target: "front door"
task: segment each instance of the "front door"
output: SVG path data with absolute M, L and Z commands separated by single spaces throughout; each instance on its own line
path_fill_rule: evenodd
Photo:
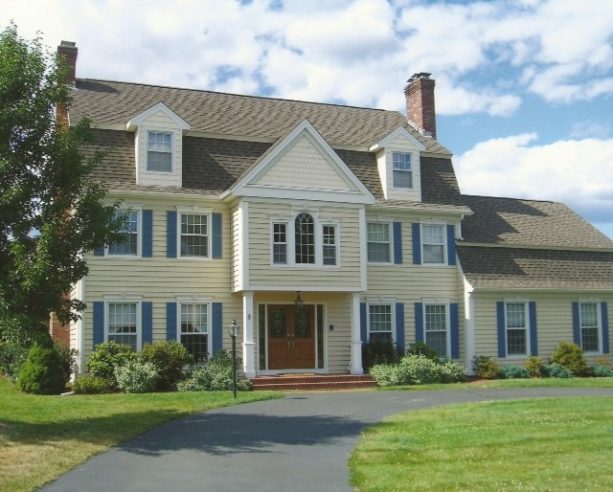
M 305 305 L 298 311 L 294 305 L 268 305 L 268 345 L 269 349 L 268 364 L 268 369 L 313 369 L 315 365 L 315 346 L 314 319 L 315 310 L 313 305 Z

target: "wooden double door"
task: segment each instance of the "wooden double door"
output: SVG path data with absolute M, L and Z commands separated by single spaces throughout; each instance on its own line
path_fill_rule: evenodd
M 268 369 L 315 369 L 315 305 L 305 305 L 298 309 L 293 305 L 268 305 Z

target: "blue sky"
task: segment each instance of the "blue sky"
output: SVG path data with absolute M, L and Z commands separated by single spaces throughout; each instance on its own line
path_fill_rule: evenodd
M 374 107 L 404 111 L 403 85 L 413 72 L 430 72 L 435 80 L 439 140 L 454 152 L 454 162 L 461 188 L 466 193 L 521 197 L 565 202 L 613 239 L 613 2 L 597 0 L 525 0 L 474 2 L 402 0 L 256 0 L 239 2 L 230 0 L 131 1 L 109 0 L 83 1 L 71 0 L 4 0 L 0 20 L 3 27 L 13 18 L 23 36 L 32 37 L 41 30 L 45 44 L 53 48 L 63 39 L 76 41 L 79 48 L 78 77 L 101 78 Z

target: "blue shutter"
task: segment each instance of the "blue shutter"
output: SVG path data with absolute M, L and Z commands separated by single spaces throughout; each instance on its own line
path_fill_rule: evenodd
M 403 255 L 402 246 L 402 226 L 401 222 L 393 222 L 393 234 L 394 256 L 394 264 L 402 264 Z
M 497 326 L 498 348 L 498 357 L 502 358 L 506 357 L 506 344 L 505 321 L 505 304 L 501 301 L 496 302 L 497 316 Z
M 607 354 L 609 353 L 609 341 L 608 318 L 608 307 L 607 302 L 601 302 L 601 310 L 602 332 L 602 340 L 603 344 L 602 351 Z
M 222 258 L 222 215 L 219 213 L 212 213 L 212 258 L 217 259 Z
M 395 303 L 396 327 L 396 346 L 399 352 L 404 353 L 405 345 L 405 337 L 404 314 L 404 303 Z
M 177 258 L 177 211 L 167 211 L 167 257 L 172 258 Z
M 460 355 L 459 344 L 459 326 L 458 303 L 450 303 L 450 321 L 451 355 L 451 359 L 459 359 Z
M 529 302 L 529 312 L 530 334 L 530 351 L 532 356 L 538 356 L 538 340 L 537 321 L 536 302 Z
M 222 336 L 223 338 L 223 330 L 222 307 L 222 303 L 214 302 L 212 305 L 212 349 L 213 353 L 220 351 L 222 349 L 223 343 Z
M 99 344 L 104 343 L 104 302 L 93 302 L 93 338 L 94 348 Z
M 167 340 L 172 341 L 177 341 L 177 302 L 167 302 L 167 317 L 166 330 Z
M 146 343 L 152 343 L 152 302 L 142 302 L 142 341 L 143 345 Z
M 153 210 L 142 210 L 142 257 L 152 257 L 152 226 L 152 220 Z
M 421 232 L 419 223 L 412 223 L 412 244 L 413 260 L 413 264 L 422 264 L 421 255 Z
M 367 308 L 366 303 L 360 303 L 360 329 L 361 339 L 362 343 L 368 343 L 367 332 Z
M 415 338 L 416 342 L 424 342 L 424 333 L 423 310 L 423 303 L 415 303 L 414 308 L 415 306 Z
M 451 265 L 456 265 L 456 253 L 455 230 L 455 225 L 447 225 L 447 242 L 448 264 Z
M 573 340 L 575 344 L 581 346 L 580 320 L 579 309 L 579 302 L 572 302 L 572 311 L 573 333 Z
M 102 246 L 95 249 L 94 250 L 93 254 L 96 256 L 104 256 L 104 246 Z

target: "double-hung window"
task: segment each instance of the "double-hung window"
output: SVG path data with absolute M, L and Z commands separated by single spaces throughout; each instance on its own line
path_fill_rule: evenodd
M 391 248 L 390 225 L 389 223 L 382 223 L 374 222 L 367 224 L 367 240 L 368 238 L 367 250 L 368 262 L 389 263 L 391 260 Z
M 287 252 L 288 246 L 287 227 L 287 223 L 283 222 L 278 222 L 272 224 L 273 246 L 273 256 L 272 258 L 273 264 L 287 264 Z
M 337 228 L 335 225 L 325 224 L 322 227 L 322 249 L 323 265 L 337 265 L 337 239 L 336 234 Z
M 180 255 L 183 257 L 199 257 L 201 258 L 209 256 L 209 215 L 203 214 L 181 213 L 180 242 Z
M 139 253 L 138 249 L 139 237 L 139 212 L 135 210 L 131 210 L 119 209 L 114 212 L 114 219 L 121 219 L 123 223 L 120 231 L 121 239 L 117 242 L 108 246 L 108 255 L 116 255 L 137 256 Z
M 368 319 L 369 341 L 393 341 L 392 322 L 392 306 L 389 304 L 368 304 Z
M 413 186 L 413 179 L 411 165 L 411 153 L 394 152 L 392 153 L 393 167 L 393 188 L 400 188 L 411 189 Z
M 209 304 L 205 303 L 195 303 L 191 304 L 185 303 L 180 303 L 180 321 L 179 340 L 196 360 L 201 359 L 209 355 Z
M 600 352 L 600 324 L 598 308 L 600 306 L 595 302 L 582 302 L 580 305 L 580 326 L 581 346 L 584 352 Z
M 527 355 L 528 351 L 528 303 L 524 302 L 511 302 L 505 304 L 506 343 L 508 356 L 519 355 Z
M 111 341 L 130 346 L 134 351 L 138 350 L 140 343 L 140 331 L 138 311 L 139 302 L 108 302 L 108 309 L 107 341 Z
M 164 132 L 149 131 L 148 136 L 147 171 L 162 172 L 172 172 L 172 133 Z
M 421 224 L 422 240 L 423 262 L 425 264 L 445 264 L 445 226 L 441 224 Z
M 449 329 L 447 304 L 425 304 L 425 341 L 428 346 L 437 353 L 438 356 L 444 358 L 449 357 Z

